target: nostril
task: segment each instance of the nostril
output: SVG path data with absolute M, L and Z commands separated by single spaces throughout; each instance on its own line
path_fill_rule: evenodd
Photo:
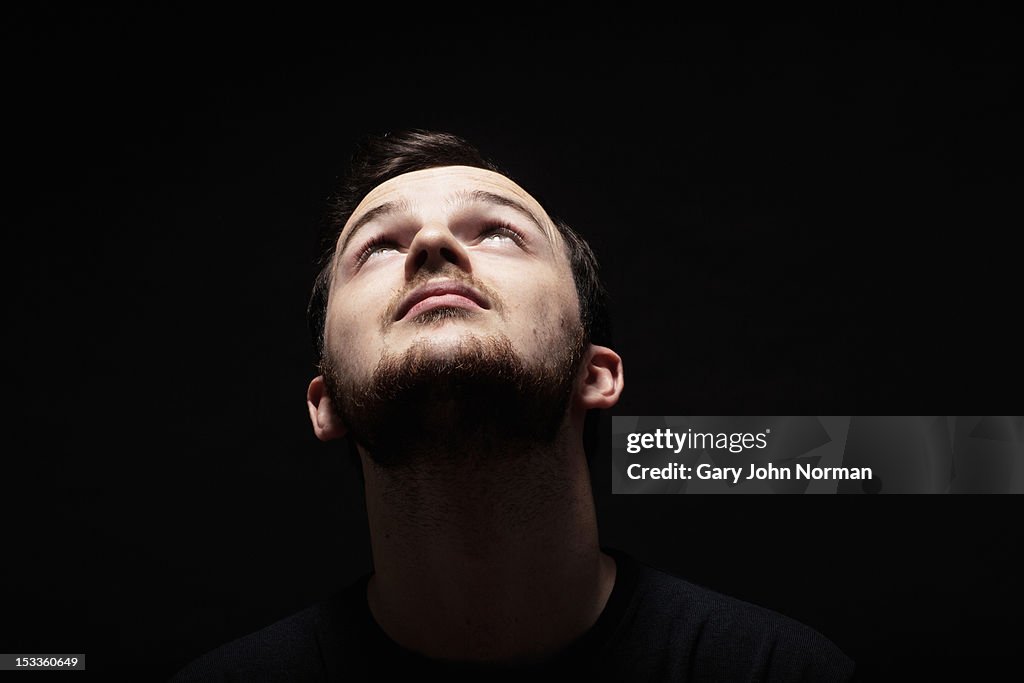
M 455 252 L 447 248 L 443 248 L 439 251 L 444 259 L 452 263 L 458 263 L 458 256 Z
M 422 267 L 425 263 L 427 259 L 427 252 L 424 250 L 420 250 L 416 256 L 414 260 L 415 267 L 418 269 Z

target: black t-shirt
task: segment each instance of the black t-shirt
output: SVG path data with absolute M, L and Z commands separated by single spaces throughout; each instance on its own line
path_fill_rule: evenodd
M 617 563 L 616 581 L 606 607 L 593 627 L 567 649 L 541 665 L 511 668 L 433 660 L 401 648 L 384 633 L 371 616 L 366 597 L 367 575 L 325 601 L 207 653 L 177 673 L 171 683 L 226 681 L 232 682 L 409 680 L 435 675 L 445 680 L 521 680 L 534 682 L 544 680 L 659 681 L 851 681 L 854 663 L 834 644 L 809 627 L 773 611 L 727 597 L 641 563 L 620 551 L 604 549 Z

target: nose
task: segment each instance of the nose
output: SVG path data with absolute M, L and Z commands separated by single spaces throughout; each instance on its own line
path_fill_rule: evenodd
M 469 255 L 465 247 L 444 222 L 432 222 L 421 227 L 410 245 L 405 263 L 405 274 L 407 281 L 411 281 L 420 271 L 441 271 L 453 265 L 468 273 L 472 273 Z

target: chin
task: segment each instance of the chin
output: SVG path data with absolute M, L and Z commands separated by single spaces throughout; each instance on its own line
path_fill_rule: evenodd
M 495 335 L 484 334 L 477 331 L 469 330 L 457 325 L 445 325 L 433 330 L 428 334 L 418 334 L 412 339 L 407 347 L 406 352 L 420 359 L 433 358 L 437 359 L 454 357 L 466 353 L 467 349 L 476 347 L 480 344 L 490 341 Z
M 496 336 L 493 332 L 488 332 L 480 319 L 470 310 L 462 308 L 435 308 L 427 311 L 407 321 L 412 339 L 410 346 L 424 345 L 429 346 L 444 346 L 461 343 L 471 339 L 480 339 Z

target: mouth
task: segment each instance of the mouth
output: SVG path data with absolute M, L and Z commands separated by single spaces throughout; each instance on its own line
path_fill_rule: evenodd
M 404 298 L 396 311 L 394 319 L 396 321 L 414 317 L 424 312 L 435 308 L 444 307 L 489 309 L 490 305 L 486 298 L 473 288 L 456 281 L 449 280 L 428 283 L 416 289 Z

